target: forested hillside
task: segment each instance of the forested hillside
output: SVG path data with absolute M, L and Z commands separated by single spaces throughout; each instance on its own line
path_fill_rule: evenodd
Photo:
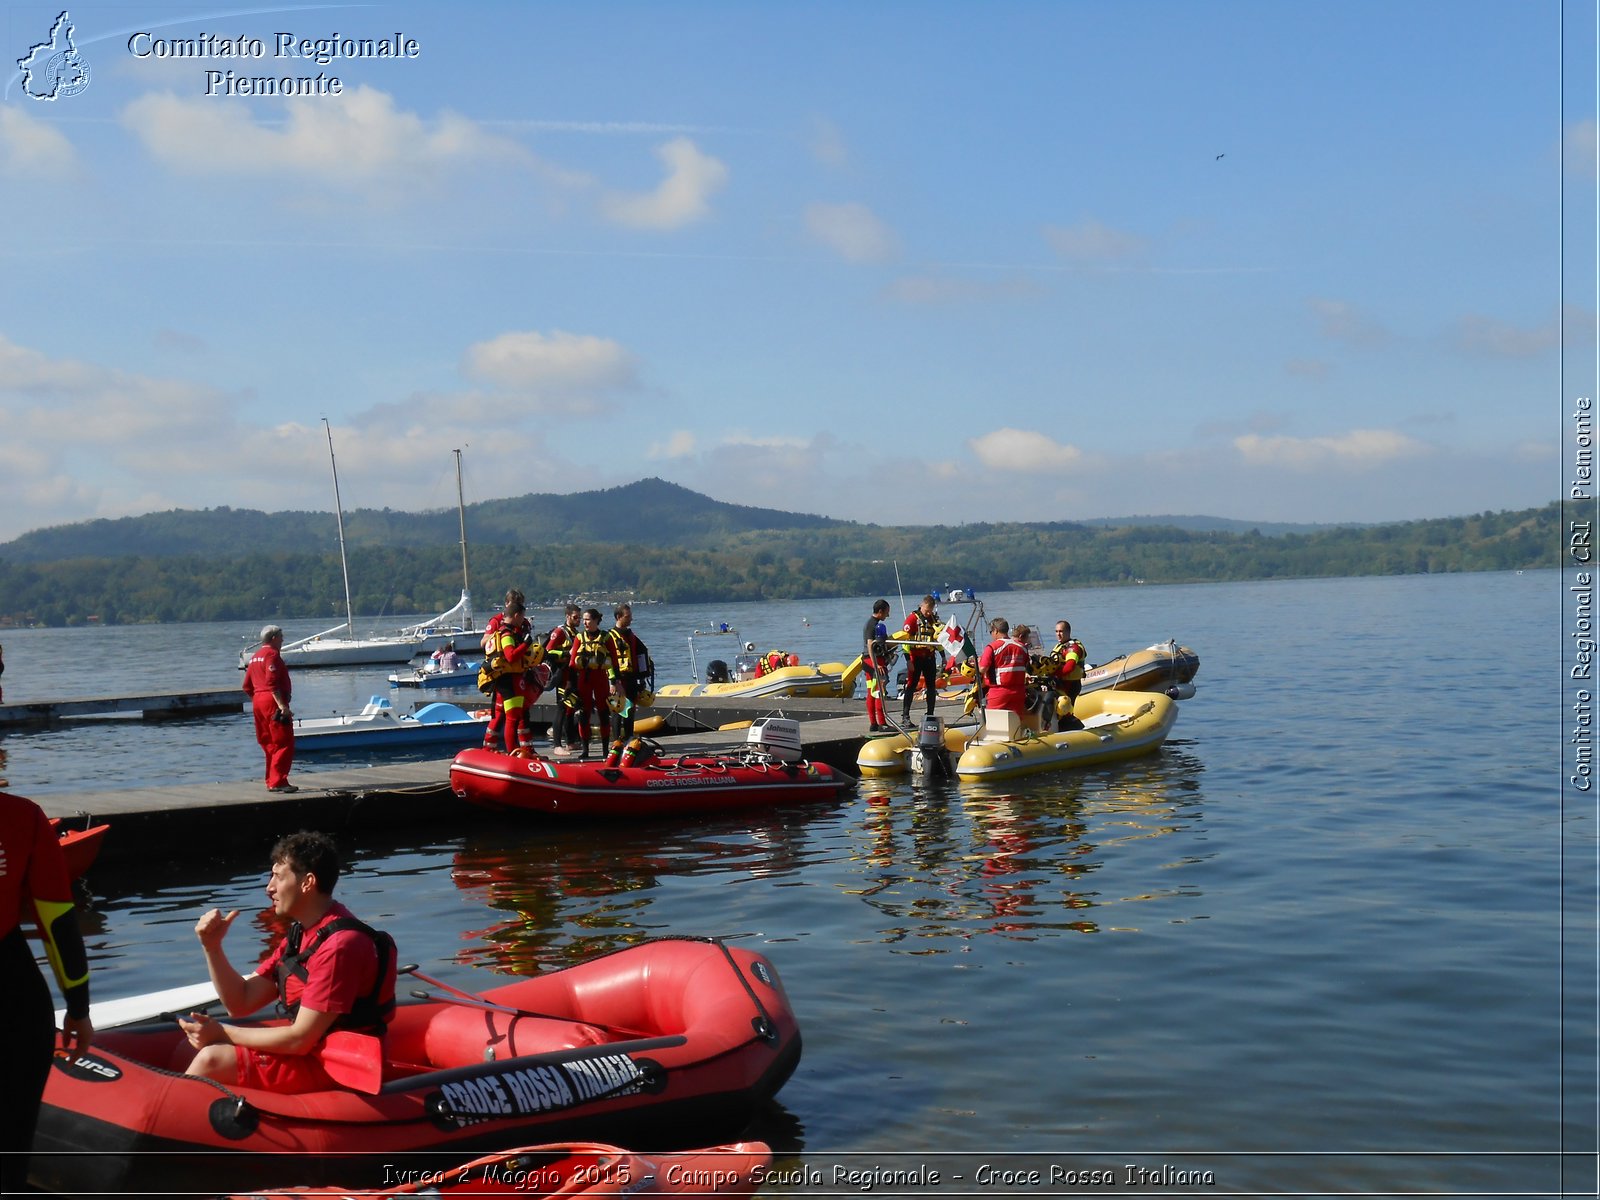
M 471 586 L 483 612 L 510 586 L 521 587 L 536 602 L 599 592 L 678 602 L 888 594 L 898 572 L 907 592 L 959 584 L 990 593 L 1021 588 L 1518 569 L 1559 566 L 1562 543 L 1560 506 L 1365 527 L 1336 527 L 1279 536 L 1141 525 L 1101 528 L 1073 522 L 882 528 L 787 514 L 792 523 L 780 529 L 747 523 L 773 519 L 766 511 L 724 505 L 662 483 L 655 512 L 635 508 L 621 535 L 584 541 L 553 517 L 527 520 L 514 540 L 479 537 L 480 516 L 468 511 Z M 0 547 L 0 622 L 59 625 L 97 619 L 108 623 L 342 616 L 343 585 L 330 514 L 328 534 L 311 549 L 262 550 L 236 529 L 225 549 L 165 554 L 125 542 L 121 553 L 29 562 Z M 414 530 L 389 545 L 355 544 L 349 555 L 354 607 L 360 615 L 443 611 L 461 591 L 459 530 L 452 510 L 430 544 L 416 544 Z M 699 525 L 679 507 L 688 496 L 708 507 Z M 419 517 L 392 513 L 397 530 Z M 597 517 L 585 530 L 611 527 Z

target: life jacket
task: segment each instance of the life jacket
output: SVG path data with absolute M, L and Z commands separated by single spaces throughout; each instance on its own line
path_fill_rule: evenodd
M 505 621 L 502 615 L 497 615 L 490 622 L 483 639 L 485 658 L 480 669 L 478 683 L 479 689 L 487 694 L 493 690 L 493 681 L 503 676 L 527 669 L 536 664 L 542 656 L 533 657 L 529 652 L 531 628 L 525 620 L 519 625 L 513 625 Z
M 576 670 L 605 670 L 609 674 L 614 670 L 612 657 L 607 651 L 608 635 L 603 632 L 590 633 L 580 629 L 573 639 L 569 660 L 570 665 Z
M 1087 652 L 1081 642 L 1070 637 L 1066 642 L 1058 643 L 1051 654 L 1061 666 L 1057 676 L 1064 681 L 1069 682 L 1080 680 L 1084 677 Z M 1074 655 L 1073 662 L 1069 665 L 1068 661 L 1069 655 Z
M 647 648 L 631 629 L 626 630 L 613 626 L 606 634 L 614 648 L 617 669 L 619 673 L 640 676 L 648 675 L 651 670 Z
M 917 625 L 911 637 L 917 641 L 935 641 L 940 627 L 935 619 L 925 616 L 920 608 L 911 613 Z M 909 649 L 910 655 L 917 657 L 931 657 L 933 653 L 932 647 L 916 646 Z
M 300 1006 L 298 1000 L 292 1003 L 288 999 L 287 984 L 292 976 L 303 984 L 308 980 L 308 962 L 328 937 L 343 930 L 356 930 L 372 940 L 377 950 L 378 965 L 372 990 L 357 999 L 350 1012 L 337 1017 L 330 1029 L 382 1034 L 396 1011 L 393 985 L 396 950 L 393 938 L 385 932 L 376 930 L 355 917 L 339 917 L 321 927 L 314 941 L 307 948 L 300 945 L 305 931 L 299 922 L 293 922 L 287 935 L 287 945 L 276 966 L 275 974 L 279 994 L 278 1011 L 293 1020 Z

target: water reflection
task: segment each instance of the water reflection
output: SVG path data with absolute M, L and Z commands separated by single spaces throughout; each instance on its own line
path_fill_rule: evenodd
M 901 780 L 864 780 L 862 817 L 853 825 L 852 876 L 843 886 L 887 918 L 876 940 L 903 944 L 900 953 L 937 954 L 960 951 L 962 942 L 984 933 L 1024 941 L 1072 933 L 1100 933 L 1113 905 L 1199 895 L 1191 885 L 1123 893 L 1116 888 L 1117 877 L 1148 878 L 1146 839 L 1161 839 L 1157 869 L 1194 864 L 1208 856 L 1196 846 L 1196 824 L 1201 814 L 1197 764 L 1183 755 L 1141 761 L 1093 772 L 1064 772 L 1002 787 Z M 1130 928 L 1119 915 L 1116 929 Z
M 455 958 L 460 964 L 486 966 L 503 973 L 526 974 L 569 964 L 655 936 L 676 932 L 660 907 L 664 891 L 701 878 L 717 886 L 730 878 L 777 879 L 798 874 L 816 850 L 808 845 L 808 827 L 837 811 L 832 805 L 811 805 L 804 808 L 743 815 L 682 828 L 656 823 L 555 827 L 546 823 L 485 826 L 468 833 L 453 858 L 451 877 L 456 888 L 499 917 L 490 924 L 465 931 Z

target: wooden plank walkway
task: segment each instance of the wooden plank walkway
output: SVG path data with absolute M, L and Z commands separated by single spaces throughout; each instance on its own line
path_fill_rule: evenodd
M 61 719 L 99 714 L 140 712 L 145 720 L 163 720 L 242 711 L 247 701 L 239 688 L 222 690 L 157 693 L 144 695 L 42 700 L 0 704 L 0 727 L 34 724 L 47 724 Z
M 291 778 L 301 791 L 291 794 L 268 793 L 260 780 L 46 794 L 34 797 L 48 815 L 81 820 L 85 815 L 112 825 L 100 855 L 104 862 L 203 846 L 208 839 L 270 838 L 305 827 L 336 831 L 374 826 L 456 826 L 468 810 L 449 790 L 448 773 L 453 756 L 421 761 L 355 768 L 318 768 L 314 760 L 296 764 Z M 854 776 L 856 757 L 864 737 L 865 719 L 857 701 L 803 701 L 807 706 L 849 706 L 849 715 L 828 715 L 828 709 L 814 709 L 803 730 L 805 755 Z M 745 743 L 745 729 L 655 735 L 670 753 L 735 749 Z M 939 711 L 949 722 L 959 713 L 959 705 L 941 701 Z M 799 716 L 793 704 L 786 715 Z

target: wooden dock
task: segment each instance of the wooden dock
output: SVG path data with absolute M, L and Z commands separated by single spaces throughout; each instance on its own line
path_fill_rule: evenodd
M 114 714 L 138 713 L 146 720 L 170 720 L 229 712 L 241 712 L 248 700 L 238 688 L 214 691 L 157 693 L 139 696 L 119 696 L 29 701 L 0 704 L 0 727 L 53 723 L 65 719 Z
M 452 795 L 447 780 L 452 757 L 361 768 L 318 768 L 314 760 L 297 763 L 291 777 L 300 790 L 292 794 L 267 793 L 261 780 L 50 794 L 33 797 L 49 815 L 80 822 L 86 818 L 112 825 L 99 858 L 112 863 L 204 845 L 208 838 L 270 838 L 304 827 L 334 832 L 358 828 L 438 825 L 455 828 L 466 814 L 466 806 Z M 685 710 L 658 706 L 673 731 L 653 734 L 669 753 L 734 750 L 745 742 L 747 731 L 694 728 L 722 718 L 721 723 L 780 714 L 804 721 L 803 738 L 806 758 L 855 774 L 856 758 L 865 733 L 865 717 L 858 700 L 797 700 L 763 705 L 760 710 L 729 708 L 728 702 Z M 959 714 L 960 704 L 941 701 L 938 711 L 949 722 Z

